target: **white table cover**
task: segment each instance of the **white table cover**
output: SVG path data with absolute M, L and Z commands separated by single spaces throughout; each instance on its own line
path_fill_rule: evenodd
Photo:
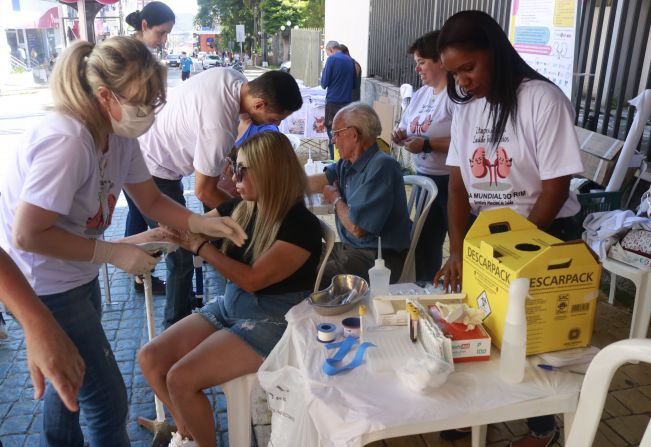
M 306 301 L 294 307 L 286 316 L 289 325 L 282 339 L 263 364 L 258 374 L 262 386 L 267 392 L 276 393 L 278 385 L 272 378 L 285 377 L 294 386 L 304 395 L 299 398 L 311 421 L 300 428 L 303 432 L 312 431 L 309 436 L 302 436 L 303 445 L 341 446 L 361 446 L 363 434 L 414 423 L 448 419 L 478 411 L 495 410 L 517 403 L 558 394 L 579 393 L 583 376 L 561 372 L 549 372 L 536 367 L 540 361 L 538 357 L 529 358 L 524 380 L 521 384 L 508 384 L 499 378 L 499 354 L 495 348 L 490 361 L 455 364 L 455 370 L 443 386 L 426 394 L 418 394 L 405 387 L 394 372 L 374 373 L 365 362 L 354 370 L 333 376 L 326 375 L 321 368 L 325 358 L 334 354 L 316 340 L 316 325 L 323 322 L 334 322 L 341 328 L 340 321 L 356 312 L 327 318 L 316 314 Z M 283 417 L 296 418 L 300 412 L 290 415 L 284 414 L 270 402 L 275 418 Z M 372 315 L 367 315 L 368 331 L 384 329 L 374 327 Z M 407 336 L 404 328 L 397 328 L 396 337 Z M 272 419 L 272 441 L 275 427 Z

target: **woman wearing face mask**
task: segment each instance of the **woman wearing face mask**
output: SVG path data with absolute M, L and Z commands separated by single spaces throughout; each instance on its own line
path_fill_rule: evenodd
M 158 1 L 152 1 L 145 6 L 142 10 L 138 10 L 129 14 L 126 18 L 126 22 L 136 30 L 134 37 L 140 40 L 151 49 L 156 49 L 163 45 L 167 42 L 168 35 L 170 34 L 175 23 L 175 13 L 165 4 Z
M 175 23 L 175 14 L 165 3 L 154 1 L 147 4 L 143 9 L 130 13 L 124 20 L 136 30 L 133 36 L 141 41 L 151 49 L 158 49 L 167 42 L 167 38 Z M 137 234 L 147 230 L 148 226 L 144 218 L 127 193 L 125 195 L 129 209 L 126 220 L 125 229 L 125 237 Z M 165 295 L 165 282 L 152 274 L 152 289 L 155 295 Z M 143 293 L 145 288 L 142 281 L 138 276 L 134 276 L 134 285 L 136 292 Z
M 146 215 L 173 227 L 221 237 L 227 235 L 237 244 L 242 244 L 246 234 L 231 220 L 195 215 L 160 193 L 153 182 L 143 161 L 136 138 L 151 126 L 155 111 L 165 103 L 165 71 L 141 41 L 128 37 L 113 37 L 96 46 L 84 41 L 75 42 L 64 52 L 55 68 L 50 83 L 56 110 L 27 133 L 23 142 L 17 149 L 0 184 L 0 244 L 17 264 L 39 297 L 76 346 L 86 365 L 86 374 L 79 395 L 79 406 L 84 410 L 91 445 L 101 447 L 129 446 L 126 428 L 127 406 L 126 389 L 101 324 L 100 290 L 97 277 L 99 264 L 107 262 L 132 274 L 142 274 L 150 270 L 158 260 L 135 245 L 97 240 L 110 223 L 117 197 L 123 185 Z M 69 411 L 49 384 L 45 396 L 41 445 L 60 447 L 82 447 L 84 443 L 78 413 Z
M 580 228 L 572 217 L 581 209 L 576 196 L 569 191 L 571 175 L 583 172 L 578 142 L 574 127 L 574 111 L 571 103 L 561 90 L 527 64 L 518 54 L 497 22 L 486 13 L 479 11 L 464 11 L 454 15 L 444 24 L 438 39 L 438 47 L 443 65 L 448 71 L 448 93 L 453 100 L 461 104 L 455 111 L 451 131 L 451 141 L 447 163 L 450 167 L 449 212 L 450 259 L 434 279 L 445 276 L 444 288 L 451 284 L 454 289 L 461 283 L 463 241 L 472 216 L 486 209 L 508 207 L 525 216 L 542 230 L 563 240 L 580 238 Z M 528 419 L 530 434 L 512 443 L 512 447 L 545 447 L 553 444 L 559 435 L 552 415 Z
M 392 139 L 394 143 L 401 145 L 412 154 L 412 159 L 418 175 L 426 176 L 435 182 L 438 189 L 438 193 L 428 215 L 416 249 L 416 280 L 430 281 L 442 265 L 442 250 L 447 232 L 447 205 L 449 170 L 445 163 L 450 140 L 450 128 L 455 104 L 450 100 L 446 88 L 447 81 L 446 72 L 441 63 L 437 49 L 437 39 L 439 34 L 438 30 L 425 34 L 414 41 L 408 51 L 413 55 L 416 66 L 415 70 L 420 76 L 423 86 L 415 92 L 408 107 L 404 112 L 399 126 L 392 132 Z

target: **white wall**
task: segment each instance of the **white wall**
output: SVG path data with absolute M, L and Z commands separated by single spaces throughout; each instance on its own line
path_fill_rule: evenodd
M 325 5 L 325 21 L 324 44 L 331 40 L 335 40 L 346 45 L 349 49 L 351 55 L 355 60 L 359 62 L 362 68 L 362 76 L 366 76 L 367 72 L 368 39 L 369 27 L 370 5 L 370 0 L 326 0 Z

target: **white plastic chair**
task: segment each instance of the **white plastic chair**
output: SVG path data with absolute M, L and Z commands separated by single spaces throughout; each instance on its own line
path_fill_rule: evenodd
M 595 437 L 602 414 L 604 405 L 612 378 L 617 369 L 625 363 L 642 362 L 651 363 L 651 339 L 629 339 L 616 342 L 607 346 L 598 353 L 589 365 L 581 390 L 578 406 L 570 432 L 565 444 L 566 447 L 580 447 L 593 445 Z M 640 445 L 642 447 L 651 447 L 651 429 L 648 424 Z
M 325 242 L 325 252 L 320 266 L 318 272 L 314 288 L 314 292 L 319 291 L 320 285 L 327 261 L 332 251 L 335 241 L 336 235 L 334 231 L 327 223 L 320 219 L 319 219 L 321 227 L 322 233 L 322 237 Z
M 410 217 L 413 211 L 413 222 L 410 234 L 410 246 L 398 283 L 410 282 L 414 282 L 416 278 L 415 257 L 416 247 L 427 216 L 432 204 L 438 193 L 438 189 L 434 181 L 427 177 L 415 175 L 408 175 L 403 177 L 405 185 L 411 185 L 412 189 L 408 202 L 408 210 Z
M 611 273 L 610 289 L 608 302 L 613 305 L 616 286 L 616 279 L 617 275 L 627 278 L 635 284 L 636 290 L 629 338 L 646 338 L 651 320 L 651 271 L 646 271 L 610 258 L 602 259 L 603 268 Z
M 251 373 L 233 379 L 225 383 L 220 385 L 226 397 L 229 444 L 232 447 L 250 447 L 251 443 L 251 396 L 253 388 L 258 385 L 257 373 Z M 319 268 L 315 284 L 314 291 L 318 291 L 325 267 L 333 247 L 335 240 L 335 234 L 328 224 L 319 219 L 321 225 L 322 237 L 326 245 L 324 255 Z

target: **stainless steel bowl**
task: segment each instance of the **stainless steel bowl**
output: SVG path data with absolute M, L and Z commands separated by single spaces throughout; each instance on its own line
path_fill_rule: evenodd
M 318 314 L 326 316 L 342 314 L 350 310 L 361 300 L 366 296 L 369 290 L 368 283 L 361 277 L 354 275 L 345 274 L 335 276 L 332 280 L 330 286 L 323 290 L 312 293 L 308 298 L 308 302 L 312 305 Z

